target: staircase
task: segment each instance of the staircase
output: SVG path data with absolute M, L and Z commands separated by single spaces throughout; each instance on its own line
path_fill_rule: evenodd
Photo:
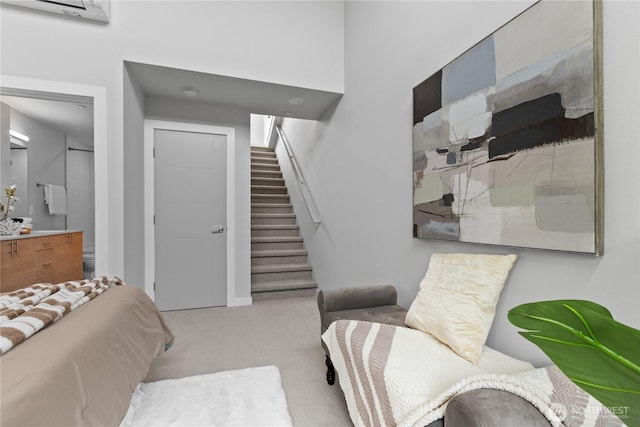
M 264 147 L 251 147 L 251 283 L 253 300 L 311 295 L 316 293 L 317 285 L 312 276 L 312 268 L 308 261 L 308 252 L 304 249 L 304 245 L 283 177 L 274 150 Z

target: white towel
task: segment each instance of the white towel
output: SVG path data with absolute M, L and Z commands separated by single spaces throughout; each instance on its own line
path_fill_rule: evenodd
M 44 188 L 44 192 L 45 202 L 48 206 L 49 212 L 51 215 L 58 214 L 67 215 L 67 209 L 66 190 L 64 187 L 48 184 Z

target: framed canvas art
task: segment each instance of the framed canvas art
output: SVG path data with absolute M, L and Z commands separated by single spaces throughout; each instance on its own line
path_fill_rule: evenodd
M 603 189 L 601 71 L 601 3 L 597 1 L 542 1 L 535 4 L 413 88 L 413 237 L 566 251 L 601 255 L 603 251 Z

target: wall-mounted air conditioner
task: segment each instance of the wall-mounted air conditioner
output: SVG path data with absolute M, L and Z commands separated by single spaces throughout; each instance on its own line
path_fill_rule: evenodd
M 2 4 L 25 8 L 34 9 L 40 11 L 63 15 L 76 18 L 85 19 L 103 22 L 109 22 L 110 18 L 110 0 L 61 0 L 57 1 L 43 0 L 0 0 Z

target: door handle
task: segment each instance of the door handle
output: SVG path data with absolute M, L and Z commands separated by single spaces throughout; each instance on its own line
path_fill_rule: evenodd
M 211 231 L 211 233 L 223 233 L 225 229 L 224 226 L 212 226 Z

